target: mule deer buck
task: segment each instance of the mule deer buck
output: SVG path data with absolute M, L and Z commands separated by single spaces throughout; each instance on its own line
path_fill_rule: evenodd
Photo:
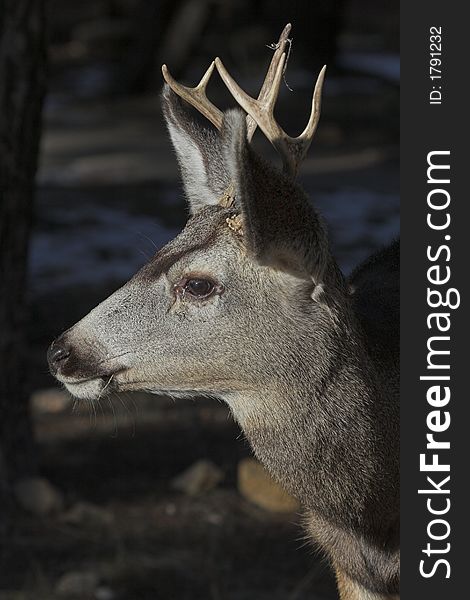
M 398 598 L 399 558 L 398 260 L 399 250 L 397 243 L 370 258 L 346 281 L 332 256 L 325 225 L 293 178 L 318 126 L 323 69 L 314 90 L 310 121 L 298 139 L 287 136 L 272 116 L 285 64 L 285 49 L 291 25 L 286 26 L 282 34 L 257 101 L 247 96 L 217 58 L 196 88 L 187 88 L 176 82 L 164 65 L 163 111 L 181 170 L 191 215 L 182 233 L 163 248 L 125 285 L 52 343 L 48 355 L 51 371 L 75 397 L 93 400 L 110 391 L 142 390 L 182 397 L 209 395 L 225 400 L 256 453 L 273 476 L 304 505 L 306 533 L 332 561 L 342 600 Z M 215 68 L 241 108 L 220 112 L 206 96 L 206 86 Z M 281 154 L 284 173 L 264 162 L 249 144 L 257 125 Z M 192 117 L 188 102 L 210 120 L 216 129 L 204 126 Z

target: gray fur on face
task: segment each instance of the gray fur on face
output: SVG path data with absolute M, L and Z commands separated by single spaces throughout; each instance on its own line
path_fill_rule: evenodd
M 166 87 L 163 96 L 164 113 L 180 166 L 192 216 L 181 234 L 156 254 L 129 282 L 63 335 L 60 341 L 73 351 L 55 375 L 78 397 L 95 398 L 108 390 L 140 390 L 184 396 L 207 394 L 225 399 L 261 461 L 306 507 L 306 529 L 328 555 L 343 580 L 378 595 L 398 593 L 399 520 L 398 487 L 398 371 L 397 344 L 387 345 L 384 340 L 396 340 L 398 295 L 394 291 L 397 280 L 398 248 L 396 244 L 357 270 L 348 286 L 330 252 L 325 225 L 300 188 L 256 155 L 246 141 L 245 115 L 239 111 L 227 111 L 220 135 L 196 123 L 182 102 Z M 177 292 L 191 276 L 211 280 L 218 291 L 202 300 Z M 381 289 L 385 280 L 393 303 L 388 309 L 391 319 L 380 318 Z M 219 201 L 230 188 L 231 203 Z

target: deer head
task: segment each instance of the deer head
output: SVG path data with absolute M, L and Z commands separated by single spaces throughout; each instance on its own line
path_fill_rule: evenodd
M 297 138 L 288 137 L 272 117 L 285 62 L 284 50 L 290 29 L 288 25 L 282 34 L 257 101 L 244 94 L 217 58 L 196 88 L 186 88 L 173 79 L 164 65 L 163 72 L 168 84 L 163 91 L 163 111 L 180 167 L 191 215 L 186 227 L 126 284 L 58 338 L 49 349 L 48 358 L 52 373 L 78 398 L 94 399 L 110 390 L 140 390 L 184 396 L 207 394 L 225 398 L 236 412 L 245 412 L 240 398 L 277 384 L 287 385 L 289 369 L 301 362 L 306 346 L 316 343 L 320 352 L 330 331 L 332 301 L 342 289 L 342 279 L 330 255 L 325 226 L 293 178 L 314 134 L 318 121 L 323 70 L 315 87 L 311 115 L 305 131 Z M 242 108 L 222 113 L 206 98 L 206 86 L 215 67 Z M 284 173 L 265 162 L 249 145 L 257 125 L 283 157 Z M 215 125 L 215 129 L 201 125 L 191 116 L 190 102 Z

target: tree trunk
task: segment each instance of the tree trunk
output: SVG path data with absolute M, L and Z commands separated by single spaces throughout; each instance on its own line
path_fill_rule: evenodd
M 45 89 L 46 51 L 44 5 L 43 0 L 0 0 L 0 376 L 0 460 L 3 464 L 3 482 L 0 481 L 0 491 L 6 487 L 5 479 L 12 481 L 35 473 L 36 469 L 32 430 L 28 404 L 28 348 L 24 329 L 25 317 L 25 288 L 28 248 L 33 209 L 34 185 L 41 128 L 41 112 Z

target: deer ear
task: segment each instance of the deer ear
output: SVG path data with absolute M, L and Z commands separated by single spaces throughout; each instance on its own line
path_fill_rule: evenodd
M 235 110 L 225 112 L 222 136 L 224 143 L 225 163 L 235 190 L 236 205 L 241 209 L 244 237 L 249 250 L 258 262 L 286 271 L 298 277 L 313 279 L 315 283 L 321 283 L 324 270 L 329 254 L 327 232 L 322 220 L 310 204 L 305 194 L 297 184 L 263 160 L 252 149 L 246 139 L 246 120 L 243 112 Z
M 202 125 L 194 117 L 188 104 L 177 96 L 166 84 L 162 94 L 162 106 L 165 119 L 181 170 L 183 182 L 192 215 L 205 206 L 210 205 L 216 205 L 229 184 L 229 178 L 224 163 L 224 158 L 220 138 L 217 132 Z

